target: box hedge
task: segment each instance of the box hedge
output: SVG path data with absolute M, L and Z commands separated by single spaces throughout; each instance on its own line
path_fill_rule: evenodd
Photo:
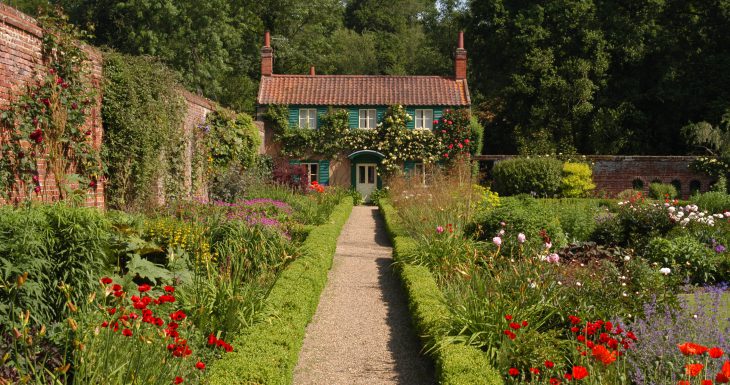
M 439 349 L 431 349 L 430 353 L 434 360 L 439 383 L 443 385 L 500 385 L 504 383 L 499 373 L 489 365 L 484 352 L 472 346 L 440 343 L 449 327 L 450 312 L 441 291 L 430 271 L 425 266 L 417 266 L 402 262 L 400 256 L 409 254 L 419 244 L 412 238 L 408 237 L 398 220 L 396 210 L 385 200 L 381 200 L 379 206 L 385 218 L 387 232 L 393 241 L 397 270 L 407 293 L 410 311 L 418 333 L 427 347 L 439 345 Z
M 267 298 L 262 312 L 264 319 L 233 338 L 234 352 L 224 355 L 222 359 L 211 365 L 208 375 L 207 383 L 213 385 L 255 384 L 278 385 L 288 385 L 292 383 L 294 366 L 296 366 L 307 326 L 315 313 L 321 293 L 326 283 L 328 271 L 331 267 L 336 248 L 337 239 L 352 210 L 353 204 L 352 200 L 348 195 L 333 211 L 328 222 L 312 229 L 302 247 L 302 256 L 291 263 L 280 275 Z

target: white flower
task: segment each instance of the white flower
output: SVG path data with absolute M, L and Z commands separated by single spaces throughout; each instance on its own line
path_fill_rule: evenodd
M 519 233 L 517 237 L 519 243 L 521 244 L 525 242 L 526 241 L 526 237 L 525 234 L 521 233 Z
M 668 276 L 671 272 L 671 269 L 666 267 L 659 269 L 660 273 L 661 273 L 666 276 L 667 274 Z
M 495 245 L 499 247 L 502 243 L 502 239 L 498 236 L 497 236 L 492 239 L 492 240 Z
M 576 282 L 576 286 L 581 287 L 582 285 L 582 283 L 578 281 Z
M 672 206 L 671 206 L 667 209 L 670 213 L 674 213 L 676 210 L 676 208 Z
M 546 249 L 550 249 L 552 247 L 552 243 L 550 242 L 546 242 L 544 245 Z
M 630 256 L 624 256 L 624 261 L 630 261 L 631 257 L 630 259 Z

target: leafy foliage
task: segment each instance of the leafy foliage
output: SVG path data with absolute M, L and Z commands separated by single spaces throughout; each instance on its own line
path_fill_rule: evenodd
M 655 199 L 663 200 L 666 199 L 673 199 L 678 196 L 678 192 L 675 186 L 671 184 L 651 183 L 649 186 L 649 196 Z
M 592 180 L 592 170 L 590 165 L 582 163 L 575 163 L 567 162 L 563 164 L 563 176 L 561 182 L 561 193 L 564 197 L 573 198 L 585 197 L 596 187 Z
M 150 57 L 135 57 L 107 51 L 105 55 L 103 104 L 102 113 L 105 132 L 103 146 L 103 161 L 108 166 L 107 201 L 110 207 L 129 208 L 149 206 L 155 199 L 157 179 L 164 178 L 168 196 L 179 194 L 182 182 L 182 136 L 178 134 L 185 111 L 185 103 L 177 91 L 177 75 Z
M 519 158 L 504 160 L 494 165 L 493 172 L 493 189 L 501 195 L 514 195 L 524 193 L 550 197 L 556 194 L 560 191 L 563 166 L 561 161 L 553 158 L 542 158 Z
M 67 198 L 73 191 L 74 183 L 82 193 L 88 188 L 95 188 L 97 179 L 101 177 L 101 166 L 98 151 L 93 142 L 92 127 L 84 126 L 95 101 L 94 91 L 90 84 L 87 53 L 75 41 L 85 35 L 66 21 L 62 15 L 50 14 L 39 18 L 39 24 L 47 32 L 43 35 L 42 56 L 45 71 L 39 74 L 37 83 L 29 85 L 26 92 L 13 101 L 7 110 L 0 115 L 0 196 L 13 199 L 30 198 L 34 192 L 50 199 L 54 182 L 61 199 Z M 45 172 L 42 176 L 38 162 L 43 159 L 48 163 Z M 41 176 L 45 182 L 41 185 Z

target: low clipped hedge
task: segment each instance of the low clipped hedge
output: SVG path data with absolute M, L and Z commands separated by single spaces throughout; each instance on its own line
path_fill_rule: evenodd
M 379 205 L 386 222 L 386 229 L 392 240 L 394 248 L 394 258 L 397 262 L 397 270 L 407 293 L 410 311 L 417 331 L 422 337 L 425 346 L 443 345 L 443 348 L 430 350 L 435 363 L 439 383 L 443 385 L 503 385 L 504 383 L 499 373 L 489 365 L 484 352 L 472 346 L 453 344 L 445 345 L 437 343 L 445 336 L 445 332 L 449 327 L 449 310 L 442 293 L 428 268 L 409 264 L 402 261 L 400 256 L 405 255 L 418 246 L 417 242 L 406 234 L 397 217 L 397 213 L 387 200 L 380 200 Z
M 294 366 L 296 366 L 305 334 L 306 327 L 315 313 L 321 293 L 326 284 L 328 271 L 331 267 L 336 248 L 337 239 L 352 210 L 353 204 L 352 200 L 348 195 L 334 210 L 328 222 L 312 229 L 302 246 L 302 256 L 291 263 L 280 275 L 267 298 L 263 310 L 264 320 L 247 329 L 233 339 L 234 352 L 229 353 L 210 367 L 207 383 L 211 385 L 255 384 L 278 385 L 287 385 L 292 383 Z

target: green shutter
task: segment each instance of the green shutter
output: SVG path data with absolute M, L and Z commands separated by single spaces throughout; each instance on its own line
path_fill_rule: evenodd
M 297 106 L 290 106 L 289 109 L 289 127 L 292 128 L 298 128 L 299 126 L 299 107 Z
M 322 160 L 320 161 L 319 162 L 319 174 L 318 176 L 319 180 L 319 184 L 324 185 L 329 185 L 329 171 L 330 161 L 328 160 Z
M 415 165 L 415 162 L 413 161 L 405 161 L 404 164 L 404 170 L 406 174 L 407 174 L 411 173 L 414 169 Z
M 436 120 L 440 119 L 443 115 L 443 107 L 434 107 L 433 110 L 433 116 L 435 120 Z
M 322 123 L 321 119 L 327 112 L 328 108 L 325 106 L 319 106 L 316 108 L 317 112 L 317 128 L 319 128 L 320 127 Z
M 351 107 L 347 110 L 349 110 L 348 118 L 349 122 L 349 127 L 353 129 L 358 128 L 359 126 L 359 109 L 355 107 Z
M 376 126 L 381 122 L 382 122 L 384 116 L 387 109 L 387 107 L 376 107 Z
M 404 107 L 406 108 L 406 112 L 410 115 L 412 119 L 408 122 L 407 121 L 406 127 L 409 129 L 414 129 L 415 127 L 415 107 Z

